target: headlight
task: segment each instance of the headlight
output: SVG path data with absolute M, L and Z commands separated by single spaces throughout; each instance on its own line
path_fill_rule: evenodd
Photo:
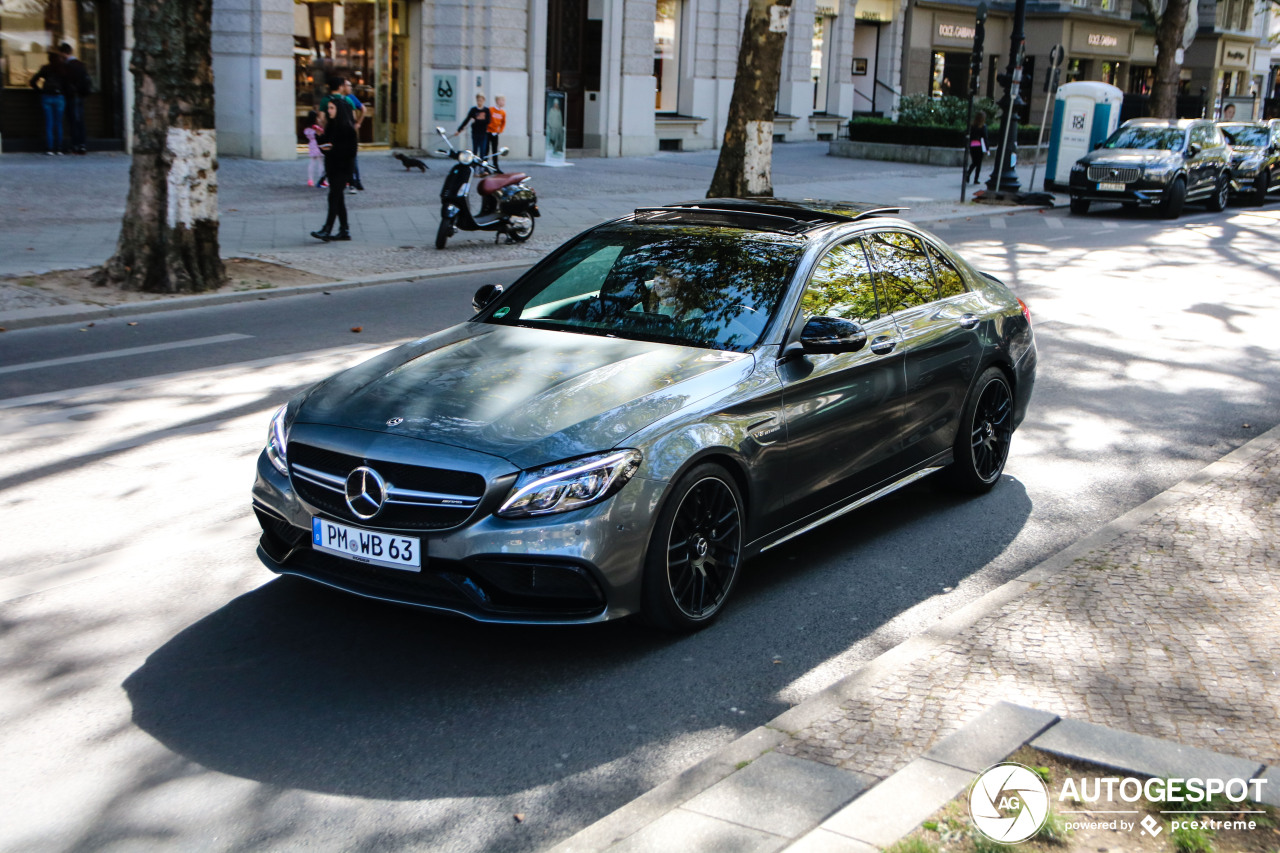
M 1254 156 L 1246 157 L 1239 163 L 1238 168 L 1247 171 L 1256 171 L 1261 167 L 1264 157 L 1260 156 Z
M 1151 177 L 1161 177 L 1165 176 L 1174 168 L 1174 164 L 1167 162 L 1157 162 L 1144 167 L 1143 171 L 1144 175 Z
M 1086 165 L 1081 162 L 1076 162 L 1071 168 L 1071 172 L 1082 172 L 1086 171 Z
M 267 456 L 271 463 L 281 474 L 288 475 L 288 471 L 286 451 L 287 437 L 287 428 L 285 422 L 285 417 L 287 408 L 287 404 L 280 407 L 272 418 L 270 423 L 266 451 Z
M 626 449 L 557 463 L 522 473 L 509 496 L 496 513 L 501 518 L 522 518 L 570 511 L 597 503 L 616 493 L 634 475 L 643 457 L 638 450 Z
M 468 165 L 477 159 L 470 151 L 465 150 L 459 153 L 458 160 L 462 165 Z

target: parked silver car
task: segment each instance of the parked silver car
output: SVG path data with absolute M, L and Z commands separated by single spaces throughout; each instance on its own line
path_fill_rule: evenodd
M 715 618 L 734 589 L 744 561 L 926 475 L 938 474 L 965 491 L 984 491 L 997 483 L 1035 382 L 1036 352 L 1027 308 L 998 280 L 975 269 L 934 237 L 872 205 L 715 199 L 650 209 L 598 226 L 561 247 L 506 289 L 491 284 L 478 292 L 473 320 L 392 350 L 303 392 L 276 413 L 257 470 L 252 502 L 263 530 L 258 553 L 268 568 L 365 596 L 501 622 L 582 624 L 639 613 L 658 627 L 691 631 Z

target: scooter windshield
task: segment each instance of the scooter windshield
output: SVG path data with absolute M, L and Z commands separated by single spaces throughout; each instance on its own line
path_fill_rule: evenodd
M 678 225 L 625 224 L 590 232 L 533 270 L 487 312 L 485 322 L 536 327 L 743 352 L 755 345 L 784 297 L 803 251 L 804 241 L 791 235 L 722 227 Z

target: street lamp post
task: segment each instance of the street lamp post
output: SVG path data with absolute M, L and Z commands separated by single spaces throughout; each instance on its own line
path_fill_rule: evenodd
M 1016 112 L 1021 103 L 1020 90 L 1025 37 L 1026 0 L 1016 0 L 1010 44 L 1009 62 L 1004 73 L 996 78 L 1004 88 L 1004 95 L 999 103 L 1003 111 L 1004 118 L 999 149 L 995 167 L 986 188 L 991 192 L 1003 192 L 1018 193 L 1022 188 L 1015 168 L 1017 145 Z

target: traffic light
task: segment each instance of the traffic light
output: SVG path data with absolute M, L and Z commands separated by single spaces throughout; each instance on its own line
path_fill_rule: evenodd
M 969 94 L 971 98 L 979 93 L 983 62 L 983 46 L 985 35 L 985 22 L 987 15 L 987 4 L 983 2 L 977 7 L 974 40 L 971 56 L 969 80 Z

